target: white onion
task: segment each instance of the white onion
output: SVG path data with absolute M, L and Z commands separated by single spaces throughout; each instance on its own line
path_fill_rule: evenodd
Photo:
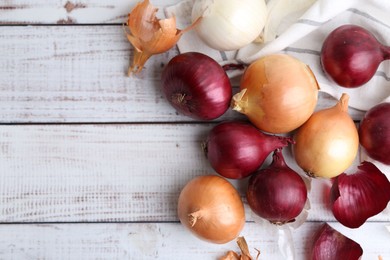
M 192 13 L 192 20 L 194 21 L 201 17 L 203 17 L 195 29 L 199 37 L 208 45 L 212 48 L 223 51 L 239 49 L 252 42 L 258 37 L 260 36 L 265 24 L 267 16 L 267 8 L 264 0 L 198 0 L 194 2 Z

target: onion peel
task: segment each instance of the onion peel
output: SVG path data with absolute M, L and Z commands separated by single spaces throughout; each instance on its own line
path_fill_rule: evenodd
M 176 28 L 176 20 L 175 16 L 165 19 L 157 19 L 156 14 L 159 9 L 155 7 L 147 0 L 137 3 L 137 4 L 128 15 L 128 19 L 126 24 L 128 28 L 125 28 L 125 33 L 129 42 L 133 45 L 135 53 L 132 64 L 129 68 L 128 75 L 129 76 L 133 73 L 139 73 L 143 68 L 147 60 L 153 55 L 165 52 L 173 47 L 184 33 L 192 29 L 200 21 L 198 20 L 186 28 L 182 30 Z
M 311 249 L 311 254 L 310 259 L 314 260 L 333 259 L 344 259 L 349 260 L 356 259 L 360 259 L 363 253 L 363 249 L 358 243 L 351 239 L 345 236 L 341 233 L 325 223 L 321 227 L 314 235 L 313 243 Z
M 356 173 L 348 175 L 344 173 L 338 176 L 333 183 L 331 190 L 332 211 L 336 219 L 345 226 L 351 228 L 357 228 L 364 224 L 367 219 L 383 211 L 386 207 L 390 200 L 390 183 L 386 176 L 372 163 L 364 160 L 358 167 Z
M 240 255 L 235 252 L 231 250 L 227 252 L 224 256 L 219 259 L 220 260 L 251 260 L 255 259 L 250 254 L 248 245 L 244 237 L 238 237 L 236 241 L 240 249 L 241 253 L 241 255 Z M 258 259 L 260 255 L 260 251 L 256 249 L 258 253 L 256 257 L 256 260 Z

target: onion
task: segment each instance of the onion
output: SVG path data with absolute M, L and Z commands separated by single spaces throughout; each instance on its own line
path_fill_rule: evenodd
M 293 153 L 297 163 L 309 176 L 316 177 L 332 178 L 340 174 L 350 166 L 356 157 L 359 145 L 358 131 L 353 121 L 348 113 L 348 104 L 349 96 L 343 93 L 338 103 L 333 107 L 315 112 L 306 123 L 298 129 L 294 137 L 296 143 L 293 147 Z
M 321 226 L 321 227 L 315 234 L 313 241 L 314 242 L 311 248 L 311 260 L 331 260 L 335 259 L 350 260 L 358 260 L 362 256 L 363 250 L 360 245 L 356 242 L 345 236 L 341 233 L 334 229 L 326 223 Z
M 221 177 L 212 175 L 198 176 L 186 184 L 180 194 L 178 204 L 178 215 L 181 222 L 184 226 L 200 239 L 210 242 L 219 244 L 226 243 L 236 238 L 241 231 L 245 223 L 245 215 L 243 203 L 236 189 L 225 179 Z
M 297 59 L 285 54 L 273 54 L 261 58 L 250 65 L 246 70 L 241 80 L 240 87 L 241 91 L 233 96 L 232 106 L 234 110 L 238 111 L 246 115 L 253 124 L 260 129 L 266 132 L 275 133 L 286 133 L 296 129 L 306 121 L 314 111 L 317 103 L 318 95 L 318 84 L 314 75 L 308 66 Z
M 332 186 L 331 191 L 332 212 L 337 220 L 342 224 L 350 228 L 357 228 L 364 224 L 367 219 L 382 212 L 386 207 L 390 200 L 390 183 L 386 176 L 372 163 L 365 161 L 360 165 L 355 173 L 350 175 L 342 174 L 338 176 Z
M 322 67 L 326 75 L 336 82 L 340 86 L 352 88 L 361 86 L 370 80 L 374 75 L 379 65 L 383 60 L 390 59 L 390 47 L 384 46 L 367 30 L 359 26 L 346 24 L 337 28 L 328 35 L 323 44 L 320 57 Z
M 249 123 L 237 121 L 227 121 L 216 125 L 209 133 L 205 145 L 205 151 L 208 159 L 215 171 L 226 178 L 237 179 L 243 178 L 248 176 L 257 170 L 261 166 L 268 155 L 274 150 L 288 145 L 292 140 L 289 138 L 265 134 L 260 131 Z
M 305 205 L 307 198 L 307 188 L 302 178 L 294 171 L 286 165 L 281 150 L 277 148 L 273 155 L 273 160 L 270 166 L 257 172 L 250 178 L 246 195 L 248 203 L 253 212 L 259 216 L 270 221 L 271 223 L 282 224 L 294 221 L 297 216 L 301 213 Z
M 174 108 L 185 115 L 195 119 L 208 120 L 214 119 L 224 114 L 229 107 L 232 95 L 232 88 L 228 77 L 223 69 L 216 61 L 204 54 L 193 52 L 189 52 L 178 55 L 171 59 L 162 72 L 162 86 L 165 97 Z
M 195 28 L 198 36 L 209 46 L 217 50 L 235 50 L 245 46 L 254 41 L 261 33 L 264 27 L 267 16 L 267 8 L 264 0 L 249 0 L 245 1 L 235 0 L 195 0 L 192 11 L 192 19 L 194 22 L 201 18 L 199 23 Z
M 359 131 L 360 144 L 363 146 L 369 156 L 374 159 L 385 164 L 390 165 L 390 119 L 390 102 L 386 102 L 377 105 L 373 107 L 368 111 L 367 111 L 360 124 Z

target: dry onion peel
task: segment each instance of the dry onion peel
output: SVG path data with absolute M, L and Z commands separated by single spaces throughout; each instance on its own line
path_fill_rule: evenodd
M 222 257 L 218 260 L 252 260 L 254 259 L 251 255 L 249 251 L 248 245 L 244 237 L 238 237 L 236 241 L 240 249 L 241 253 L 241 255 L 240 255 L 235 252 L 231 250 L 227 252 L 225 256 Z M 258 259 L 260 255 L 260 251 L 256 249 L 258 252 L 257 257 L 256 255 L 256 260 Z
M 363 253 L 363 249 L 358 243 L 351 239 L 345 236 L 341 233 L 325 223 L 315 234 L 313 242 L 311 249 L 311 254 L 310 259 L 315 260 L 340 259 L 347 260 L 351 260 L 360 259 Z
M 127 72 L 129 76 L 133 73 L 137 73 L 142 70 L 147 60 L 153 55 L 165 52 L 173 47 L 184 33 L 192 29 L 197 24 L 198 20 L 188 27 L 182 30 L 176 29 L 176 20 L 174 16 L 166 19 L 157 19 L 156 14 L 159 9 L 155 7 L 147 0 L 137 3 L 137 4 L 128 15 L 128 19 L 126 24 L 129 28 L 125 28 L 125 31 L 127 38 L 133 46 L 135 52 L 132 64 Z
M 367 219 L 380 213 L 386 208 L 390 200 L 390 183 L 385 174 L 380 171 L 373 163 L 364 160 L 354 174 L 346 174 L 344 173 L 338 176 L 333 183 L 331 190 L 331 195 L 332 211 L 336 219 L 345 226 L 351 228 L 357 228 L 364 224 Z

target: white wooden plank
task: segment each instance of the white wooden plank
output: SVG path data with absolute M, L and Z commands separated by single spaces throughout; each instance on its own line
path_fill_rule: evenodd
M 176 206 L 179 192 L 189 180 L 196 176 L 214 172 L 211 168 L 200 147 L 213 124 L 123 124 L 119 125 L 34 125 L 0 126 L 0 222 L 101 221 L 177 221 Z M 334 220 L 324 193 L 329 187 L 327 182 L 317 180 L 313 182 L 310 196 L 311 206 L 309 213 L 309 220 L 324 221 Z M 239 190 L 244 200 L 247 180 L 231 181 Z M 389 209 L 369 221 L 390 221 Z M 290 151 L 286 148 L 285 153 L 288 164 L 293 168 L 299 170 L 291 157 Z M 246 204 L 247 220 L 254 220 L 247 205 Z
M 190 118 L 178 115 L 168 103 L 161 91 L 160 82 L 161 73 L 164 66 L 177 52 L 175 48 L 167 53 L 155 56 L 146 64 L 146 68 L 140 75 L 129 78 L 126 74 L 132 55 L 130 43 L 128 43 L 121 26 L 60 26 L 29 26 L 25 27 L 0 27 L 0 119 L 0 123 L 18 122 L 22 123 L 31 122 L 163 122 L 192 121 Z M 321 94 L 318 109 L 334 105 L 335 99 Z M 229 109 L 224 118 L 242 118 L 242 115 Z M 350 110 L 351 115 L 356 119 L 360 119 L 363 113 L 355 110 Z
M 105 23 L 123 23 L 127 20 L 127 15 L 135 5 L 136 3 L 142 1 L 134 0 L 84 0 L 80 1 L 66 0 L 55 0 L 57 1 L 45 0 L 32 1 L 24 0 L 14 0 L 12 1 L 4 1 L 0 2 L 0 24 L 87 24 L 96 23 L 100 24 Z M 160 9 L 158 13 L 159 17 L 163 17 L 163 7 L 177 3 L 180 0 L 152 0 L 151 3 L 155 6 Z
M 193 236 L 178 223 L 145 223 L 133 224 L 54 224 L 32 225 L 0 225 L 0 258 L 12 260 L 43 259 L 178 259 L 217 259 L 230 250 L 239 251 L 235 241 L 222 245 L 213 244 L 201 241 Z M 335 229 L 359 243 L 363 249 L 363 255 L 362 260 L 376 260 L 380 254 L 385 259 L 390 259 L 390 234 L 383 223 L 371 223 L 357 230 L 346 229 L 336 223 L 328 223 Z M 246 223 L 242 235 L 246 238 L 252 255 L 256 256 L 255 248 L 261 251 L 260 259 L 285 260 L 278 248 L 278 235 L 272 232 L 264 231 L 257 223 Z M 293 243 L 297 260 L 307 259 L 313 235 L 323 223 L 319 222 L 305 224 L 293 232 Z

